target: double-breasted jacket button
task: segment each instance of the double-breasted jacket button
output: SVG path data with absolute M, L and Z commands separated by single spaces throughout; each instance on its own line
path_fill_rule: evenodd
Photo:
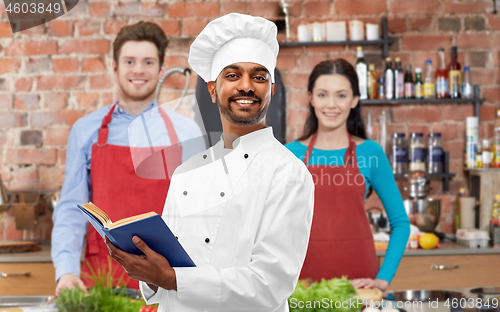
M 209 238 L 205 238 L 205 242 L 208 243 L 210 242 L 210 239 Z
M 184 195 L 186 196 L 188 194 L 187 191 L 184 191 L 183 194 Z

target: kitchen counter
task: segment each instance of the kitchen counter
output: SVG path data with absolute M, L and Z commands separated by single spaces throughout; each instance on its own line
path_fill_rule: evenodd
M 0 263 L 13 262 L 11 263 L 26 262 L 51 262 L 50 245 L 46 245 L 42 244 L 40 251 L 27 252 L 15 253 L 10 253 L 0 254 Z
M 412 250 L 405 250 L 404 256 L 431 256 L 454 255 L 469 255 L 492 254 L 500 254 L 500 248 L 493 248 L 489 247 L 485 248 L 471 248 L 465 247 L 454 242 L 447 241 L 443 243 L 442 242 L 440 248 L 433 249 L 429 250 L 422 249 Z M 386 251 L 376 251 L 377 256 L 381 257 L 385 256 Z

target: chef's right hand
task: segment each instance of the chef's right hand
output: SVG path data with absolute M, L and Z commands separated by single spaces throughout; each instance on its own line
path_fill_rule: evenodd
M 71 273 L 66 273 L 68 274 L 63 274 L 59 279 L 56 289 L 56 296 L 60 296 L 59 295 L 62 290 L 61 289 L 78 287 L 79 289 L 83 291 L 87 291 L 85 285 L 81 279 L 76 275 Z

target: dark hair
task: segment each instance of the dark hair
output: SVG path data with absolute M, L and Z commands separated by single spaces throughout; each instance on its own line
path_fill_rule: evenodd
M 360 96 L 359 85 L 357 74 L 353 66 L 348 62 L 341 58 L 333 60 L 326 60 L 319 63 L 315 66 L 310 75 L 308 81 L 308 91 L 312 93 L 317 79 L 321 76 L 324 75 L 338 74 L 343 76 L 349 80 L 354 96 Z M 356 107 L 352 108 L 347 119 L 347 130 L 349 134 L 363 139 L 367 139 L 365 128 L 361 116 L 361 103 L 357 103 Z M 314 110 L 314 108 L 309 102 L 309 112 L 308 117 L 304 126 L 304 132 L 302 136 L 299 140 L 305 140 L 315 133 L 318 128 L 318 119 Z
M 149 41 L 157 46 L 159 63 L 160 68 L 162 67 L 166 50 L 169 42 L 163 30 L 156 23 L 141 21 L 135 24 L 123 27 L 119 32 L 113 44 L 113 58 L 117 65 L 118 66 L 119 55 L 122 47 L 127 41 Z

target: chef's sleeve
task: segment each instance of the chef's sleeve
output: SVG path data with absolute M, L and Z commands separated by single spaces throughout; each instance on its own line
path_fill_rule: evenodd
M 310 174 L 305 166 L 298 161 L 287 161 L 271 172 L 274 176 L 270 179 L 268 193 L 261 196 L 266 196 L 265 205 L 262 209 L 263 213 L 258 228 L 249 264 L 243 267 L 217 268 L 212 266 L 191 268 L 174 268 L 177 278 L 177 297 L 182 304 L 197 310 L 232 311 L 273 311 L 282 306 L 293 292 L 301 270 L 306 253 L 311 225 L 314 201 L 314 185 Z

